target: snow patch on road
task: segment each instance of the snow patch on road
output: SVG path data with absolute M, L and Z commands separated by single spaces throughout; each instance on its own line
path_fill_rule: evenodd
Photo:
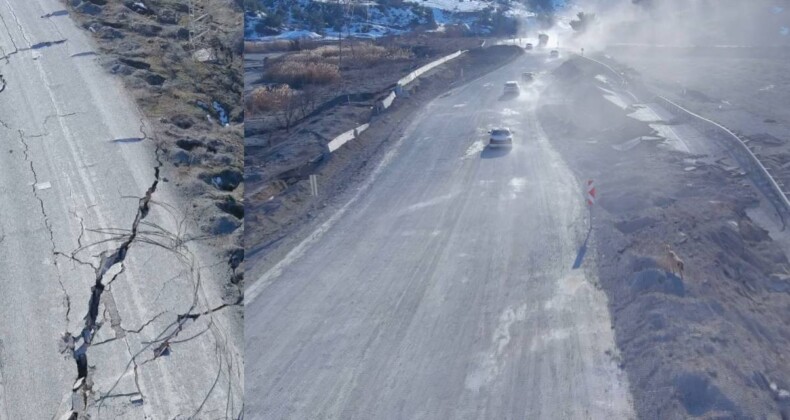
M 670 148 L 681 152 L 690 153 L 688 146 L 683 141 L 677 134 L 673 128 L 667 125 L 663 124 L 649 124 L 649 126 L 657 132 L 661 136 L 665 138 L 665 145 Z
M 530 346 L 530 351 L 535 352 L 551 344 L 552 342 L 565 340 L 570 337 L 570 331 L 567 329 L 555 329 L 534 337 L 532 342 Z
M 616 106 L 622 109 L 627 109 L 628 105 L 622 98 L 613 91 L 600 87 L 598 88 L 604 93 L 603 97 L 610 102 Z
M 500 374 L 503 362 L 502 357 L 506 349 L 512 338 L 510 330 L 511 326 L 516 322 L 525 320 L 527 312 L 525 303 L 516 308 L 508 307 L 502 312 L 499 318 L 499 322 L 492 337 L 491 345 L 488 352 L 481 354 L 477 369 L 468 374 L 465 381 L 466 388 L 477 393 L 483 387 L 491 383 Z
M 413 204 L 409 206 L 403 211 L 398 215 L 409 213 L 429 207 L 437 205 L 450 200 L 458 194 L 453 193 L 449 193 L 441 196 L 436 197 L 432 199 Z
M 629 117 L 643 122 L 652 123 L 659 122 L 663 121 L 661 117 L 651 108 L 648 106 L 641 106 L 636 109 L 638 110 L 626 115 Z
M 486 145 L 483 140 L 477 140 L 465 151 L 464 159 L 472 158 L 477 156 L 485 149 Z

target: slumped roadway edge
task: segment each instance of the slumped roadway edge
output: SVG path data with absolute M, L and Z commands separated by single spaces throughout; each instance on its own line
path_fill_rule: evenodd
M 545 73 L 516 99 L 501 99 L 502 85 L 525 71 L 543 72 L 559 64 L 540 55 L 529 55 L 431 102 L 418 116 L 370 184 L 331 226 L 324 226 L 293 254 L 252 286 L 257 291 L 245 306 L 246 373 L 245 414 L 250 419 L 385 419 L 634 418 L 627 380 L 615 361 L 617 356 L 605 294 L 595 287 L 594 244 L 590 244 L 584 270 L 570 270 L 589 227 L 580 186 L 539 127 L 534 109 Z M 515 147 L 509 152 L 486 149 L 487 130 L 504 125 L 515 130 Z
M 119 82 L 100 67 L 86 33 L 74 24 L 57 0 L 0 0 L 0 72 L 4 88 L 0 94 L 0 247 L 0 407 L 0 419 L 36 418 L 68 418 L 72 412 L 97 418 L 236 418 L 242 410 L 242 360 L 238 342 L 221 298 L 221 285 L 227 278 L 226 264 L 213 251 L 193 240 L 196 228 L 191 224 L 188 209 L 164 177 L 152 133 Z

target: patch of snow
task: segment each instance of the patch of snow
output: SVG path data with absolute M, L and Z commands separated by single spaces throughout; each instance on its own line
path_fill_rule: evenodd
M 474 12 L 482 10 L 488 7 L 492 6 L 492 2 L 479 0 L 465 0 L 461 2 L 457 0 L 405 0 L 408 2 L 418 4 L 422 6 L 427 7 L 449 11 L 460 12 Z
M 627 109 L 628 105 L 621 97 L 614 92 L 610 90 L 598 87 L 604 93 L 603 97 L 610 102 L 622 109 Z
M 637 110 L 627 115 L 628 117 L 644 122 L 653 123 L 662 121 L 662 119 L 652 108 L 645 106 L 637 108 Z
M 226 111 L 222 105 L 218 102 L 217 101 L 213 101 L 212 105 L 214 110 L 216 111 L 219 117 L 220 122 L 222 126 L 228 126 L 229 124 L 229 119 Z
M 284 32 L 278 35 L 259 37 L 255 39 L 264 40 L 286 40 L 309 39 L 321 39 L 322 36 L 314 32 L 306 30 L 294 30 Z
M 465 154 L 464 158 L 470 158 L 475 157 L 479 154 L 485 149 L 486 145 L 483 140 L 477 140 L 468 148 Z
M 665 138 L 665 142 L 666 146 L 672 149 L 687 153 L 691 153 L 688 147 L 683 140 L 677 134 L 673 128 L 667 125 L 663 124 L 649 124 L 649 126 L 657 132 L 661 136 Z

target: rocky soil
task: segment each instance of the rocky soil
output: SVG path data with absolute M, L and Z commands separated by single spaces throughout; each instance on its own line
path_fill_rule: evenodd
M 68 9 L 83 28 L 92 33 L 100 52 L 98 58 L 107 71 L 120 77 L 154 127 L 153 133 L 165 162 L 164 177 L 167 182 L 173 182 L 191 203 L 191 215 L 200 232 L 198 238 L 221 250 L 230 267 L 228 301 L 239 299 L 242 288 L 243 275 L 240 265 L 244 255 L 242 244 L 244 214 L 243 203 L 243 109 L 241 105 L 242 80 L 243 16 L 240 2 L 228 0 L 195 0 L 191 10 L 188 2 L 168 0 L 108 1 L 100 0 L 67 0 Z

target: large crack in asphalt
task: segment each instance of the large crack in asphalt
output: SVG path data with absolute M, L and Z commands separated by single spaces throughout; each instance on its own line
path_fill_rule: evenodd
M 66 332 L 63 337 L 65 348 L 71 351 L 77 368 L 77 378 L 72 389 L 72 408 L 68 419 L 75 420 L 88 408 L 89 397 L 92 387 L 88 363 L 88 351 L 98 330 L 102 324 L 98 321 L 99 309 L 106 287 L 125 271 L 124 262 L 131 246 L 137 239 L 141 223 L 148 215 L 152 204 L 152 198 L 160 182 L 160 172 L 162 165 L 160 148 L 157 143 L 156 154 L 157 163 L 154 169 L 154 180 L 143 197 L 139 199 L 137 211 L 129 233 L 115 250 L 101 252 L 98 266 L 93 266 L 95 275 L 82 330 L 76 335 Z M 111 319 L 112 329 L 120 328 L 120 318 L 116 310 Z M 120 266 L 120 270 L 105 284 L 105 277 L 115 266 Z M 114 303 L 107 309 L 112 311 L 115 307 Z M 144 138 L 149 138 L 143 130 Z M 137 384 L 136 369 L 135 369 L 135 381 Z
M 199 312 L 195 312 L 200 300 L 198 292 L 201 288 L 200 268 L 195 269 L 194 254 L 181 248 L 192 239 L 181 237 L 181 225 L 178 234 L 169 233 L 162 227 L 144 220 L 153 204 L 152 197 L 160 180 L 160 169 L 162 165 L 160 143 L 154 139 L 156 144 L 156 156 L 155 179 L 143 198 L 139 199 L 137 212 L 131 230 L 122 233 L 123 241 L 114 251 L 104 251 L 97 266 L 78 260 L 76 253 L 85 248 L 82 244 L 82 232 L 78 240 L 79 249 L 70 255 L 59 254 L 93 268 L 95 275 L 83 328 L 79 334 L 64 334 L 63 348 L 71 351 L 77 367 L 77 378 L 72 389 L 72 407 L 66 418 L 70 420 L 76 420 L 90 408 L 89 398 L 92 392 L 92 371 L 88 363 L 88 348 L 121 339 L 125 343 L 129 358 L 124 372 L 132 371 L 136 392 L 113 393 L 125 374 L 120 375 L 112 386 L 101 394 L 92 405 L 100 412 L 105 401 L 116 397 L 128 397 L 133 405 L 142 405 L 146 397 L 140 384 L 140 370 L 146 364 L 160 357 L 169 355 L 174 345 L 190 341 L 211 330 L 215 335 L 215 350 L 218 361 L 217 374 L 192 417 L 197 416 L 217 387 L 223 368 L 231 375 L 234 362 L 226 355 L 227 337 L 222 338 L 212 317 L 207 327 L 186 338 L 179 338 L 180 334 L 198 319 L 230 307 L 242 305 L 242 297 L 233 303 L 227 303 Z M 158 246 L 192 260 L 193 298 L 190 306 L 186 312 L 176 316 L 176 320 L 166 326 L 150 341 L 142 341 L 143 348 L 134 353 L 128 339 L 128 334 L 139 334 L 167 312 L 161 312 L 152 317 L 135 330 L 123 328 L 120 315 L 109 287 L 125 270 L 124 262 L 130 246 L 135 242 Z M 99 321 L 102 302 L 104 306 L 104 318 L 109 320 L 114 333 L 112 337 L 99 342 L 92 342 L 104 322 Z M 234 411 L 229 381 L 228 400 L 226 410 Z M 153 356 L 148 359 L 138 362 L 139 355 L 152 350 Z M 107 281 L 108 274 L 119 264 L 121 269 Z M 141 120 L 141 131 L 144 140 L 149 138 L 144 129 L 144 125 Z M 75 214 L 80 223 L 83 234 L 85 230 L 82 218 Z M 119 230 L 111 229 L 103 232 L 119 235 Z M 154 203 L 160 206 L 168 206 L 164 203 Z M 164 238 L 170 242 L 158 242 Z M 226 363 L 222 363 L 222 358 L 227 358 Z M 146 230 L 143 226 L 154 228 Z

